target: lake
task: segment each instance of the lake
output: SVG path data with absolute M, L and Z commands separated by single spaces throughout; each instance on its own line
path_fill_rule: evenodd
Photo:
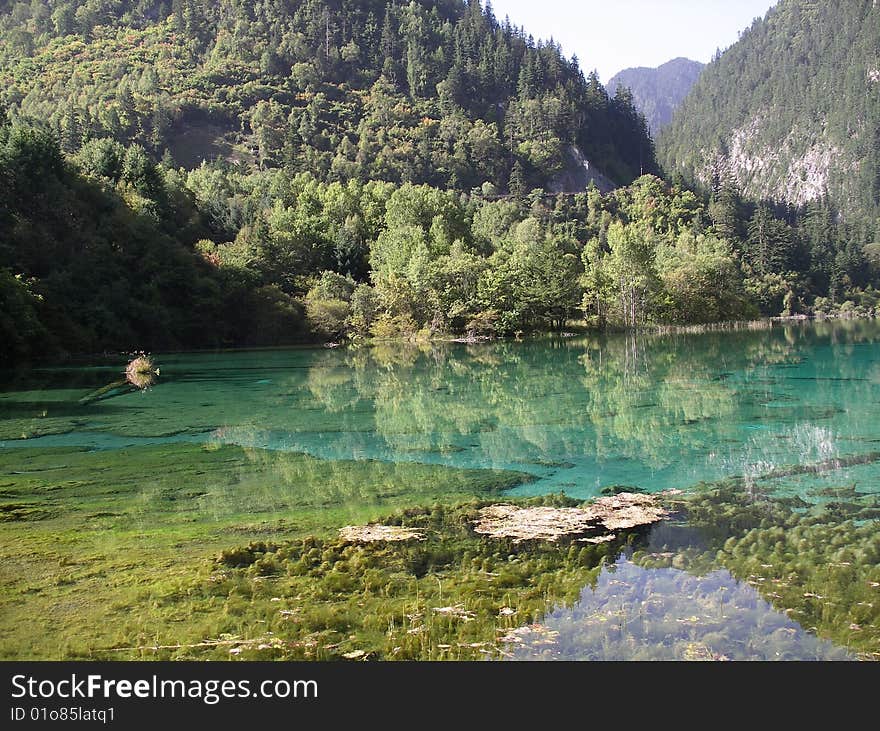
M 357 349 L 306 349 L 153 355 L 161 371 L 151 389 L 88 397 L 120 377 L 125 361 L 45 367 L 5 376 L 0 394 L 0 496 L 4 599 L 0 631 L 0 655 L 7 658 L 202 656 L 191 648 L 223 634 L 242 657 L 272 655 L 272 642 L 249 655 L 255 617 L 273 627 L 279 604 L 241 611 L 229 620 L 230 597 L 205 589 L 216 552 L 258 540 L 332 535 L 341 525 L 372 520 L 413 505 L 451 504 L 496 494 L 508 499 L 559 494 L 582 500 L 617 491 L 682 491 L 703 501 L 616 549 L 579 588 L 559 598 L 549 591 L 541 611 L 527 622 L 505 621 L 486 656 L 527 659 L 846 659 L 876 657 L 880 649 L 877 517 L 880 483 L 880 323 L 855 321 L 776 325 L 760 329 L 698 334 L 581 336 L 479 344 L 389 344 Z M 149 652 L 145 641 L 159 637 L 166 650 Z M 26 631 L 19 622 L 24 615 L 37 618 Z

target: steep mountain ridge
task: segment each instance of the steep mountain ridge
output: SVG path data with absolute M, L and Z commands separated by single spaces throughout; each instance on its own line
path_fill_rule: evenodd
M 651 131 L 655 136 L 672 121 L 674 112 L 681 104 L 696 82 L 705 65 L 687 58 L 679 57 L 655 68 L 639 67 L 622 70 L 608 81 L 607 88 L 610 94 L 615 94 L 619 88 L 628 88 L 632 93 L 635 105 L 645 117 Z
M 706 68 L 672 123 L 658 138 L 661 161 L 669 174 L 677 173 L 708 188 L 717 188 L 719 181 L 730 180 L 749 198 L 774 200 L 800 207 L 826 198 L 849 220 L 873 227 L 880 214 L 880 9 L 876 0 L 783 0 L 742 34 L 741 39 Z

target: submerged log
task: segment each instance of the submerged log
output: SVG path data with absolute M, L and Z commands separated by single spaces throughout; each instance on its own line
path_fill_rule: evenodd
M 760 479 L 777 479 L 790 476 L 809 474 L 820 474 L 856 466 L 870 464 L 880 461 L 880 452 L 871 452 L 866 454 L 859 454 L 829 459 L 818 463 L 802 465 L 796 465 L 775 469 L 763 475 Z
M 123 379 L 106 385 L 79 399 L 78 404 L 85 405 L 97 401 L 128 393 L 137 390 L 136 387 L 132 386 L 127 380 Z
M 141 355 L 128 362 L 125 371 L 125 378 L 111 383 L 79 399 L 78 404 L 83 405 L 140 390 L 144 390 L 153 385 L 160 371 L 149 356 Z

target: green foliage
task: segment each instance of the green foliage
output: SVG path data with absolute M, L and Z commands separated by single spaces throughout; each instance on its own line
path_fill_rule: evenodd
M 877 4 L 860 0 L 782 0 L 742 33 L 741 39 L 706 67 L 672 122 L 659 136 L 658 147 L 664 170 L 713 189 L 720 168 L 733 177 L 745 196 L 753 200 L 772 199 L 798 206 L 829 200 L 851 224 L 867 227 L 867 235 L 874 237 L 880 207 L 880 71 L 878 66 L 880 11 Z
M 380 299 L 373 288 L 365 284 L 361 284 L 356 287 L 352 294 L 350 302 L 350 317 L 348 323 L 353 337 L 363 337 L 368 335 L 381 307 Z
M 595 188 L 581 194 L 550 197 L 538 189 L 521 199 L 465 195 L 425 185 L 319 181 L 314 175 L 283 170 L 248 171 L 225 164 L 202 165 L 189 172 L 156 164 L 144 148 L 103 138 L 89 141 L 67 160 L 53 135 L 35 127 L 3 127 L 2 165 L 9 181 L 1 264 L 27 285 L 39 305 L 22 309 L 22 297 L 10 295 L 24 329 L 9 343 L 49 333 L 42 347 L 15 345 L 16 354 L 88 350 L 274 344 L 310 339 L 425 337 L 445 334 L 502 335 L 562 328 L 582 313 L 592 325 L 630 327 L 659 324 L 694 324 L 809 311 L 816 295 L 830 300 L 815 311 L 830 314 L 849 301 L 847 314 L 873 313 L 876 274 L 869 264 L 872 248 L 856 246 L 827 210 L 819 208 L 792 227 L 765 205 L 752 211 L 727 187 L 707 202 L 690 191 L 648 175 L 604 197 Z
M 82 145 L 74 160 L 85 175 L 97 178 L 103 178 L 114 184 L 123 178 L 123 162 L 126 157 L 126 150 L 120 143 L 108 138 L 92 140 Z
M 352 313 L 351 301 L 355 288 L 354 281 L 333 272 L 323 272 L 319 281 L 306 295 L 306 310 L 310 331 L 322 337 L 332 339 L 344 334 Z
M 651 323 L 695 324 L 747 318 L 757 314 L 744 289 L 742 275 L 731 246 L 721 240 L 709 225 L 706 206 L 690 191 L 664 185 L 659 179 L 644 176 L 629 188 L 618 191 L 611 200 L 600 204 L 618 219 L 600 228 L 597 235 L 583 248 L 582 257 L 585 269 L 583 308 L 586 316 L 601 324 L 636 327 Z M 609 217 L 593 211 L 592 217 L 609 221 Z
M 661 315 L 662 321 L 683 324 L 702 324 L 733 320 L 748 320 L 757 316 L 758 310 L 744 288 L 742 278 L 730 248 L 716 237 L 701 234 L 696 236 L 687 230 L 679 235 L 674 246 L 662 247 L 658 256 L 658 268 L 666 298 L 665 306 L 669 308 Z
M 879 275 L 872 228 L 840 220 L 830 199 L 815 201 L 802 211 L 748 204 L 724 164 L 712 164 L 709 199 L 648 174 L 656 170 L 651 137 L 627 89 L 609 96 L 594 73 L 586 76 L 551 43 L 537 43 L 476 3 L 389 5 L 367 0 L 307 4 L 138 0 L 63 0 L 48 13 L 21 3 L 0 16 L 0 35 L 14 40 L 0 49 L 0 101 L 15 124 L 0 124 L 0 166 L 7 184 L 0 198 L 0 263 L 19 284 L 4 280 L 11 357 L 113 349 L 262 345 L 313 339 L 424 337 L 455 333 L 498 335 L 557 329 L 582 316 L 595 327 L 706 323 L 764 314 L 871 313 Z M 631 185 L 604 196 L 596 189 L 554 197 L 581 153 L 610 179 Z
M 564 164 L 569 146 L 576 144 L 595 166 L 620 183 L 627 183 L 642 171 L 656 171 L 652 145 L 631 104 L 609 98 L 596 79 L 585 79 L 575 60 L 567 60 L 555 43 L 536 42 L 523 30 L 497 20 L 490 7 L 458 0 L 389 4 L 379 0 L 340 0 L 303 3 L 269 0 L 256 6 L 245 0 L 113 0 L 58 0 L 49 12 L 41 3 L 19 3 L 0 14 L 0 33 L 8 42 L 0 46 L 0 97 L 17 115 L 47 121 L 70 154 L 92 138 L 111 137 L 125 144 L 136 142 L 160 156 L 166 148 L 189 169 L 204 160 L 232 159 L 258 169 L 282 166 L 313 173 L 323 180 L 379 179 L 397 183 L 411 182 L 471 189 L 488 182 L 505 189 L 513 162 L 518 162 L 532 185 L 545 185 Z
M 125 148 L 107 139 L 86 144 L 70 165 L 52 134 L 38 128 L 16 126 L 0 130 L 0 177 L 8 183 L 0 204 L 0 266 L 2 270 L 2 318 L 4 334 L 0 357 L 5 363 L 27 357 L 107 350 L 159 349 L 296 340 L 301 334 L 302 317 L 297 305 L 285 294 L 251 288 L 254 282 L 231 275 L 210 262 L 211 254 L 199 256 L 191 245 L 208 232 L 189 194 L 175 175 L 164 175 L 140 146 Z
M 0 269 L 0 340 L 3 344 L 0 354 L 0 364 L 5 365 L 24 360 L 30 357 L 44 355 L 49 349 L 48 334 L 39 317 L 40 299 L 20 276 L 13 276 L 8 270 Z
M 378 340 L 395 339 L 413 339 L 418 331 L 418 325 L 412 317 L 406 313 L 395 315 L 389 313 L 385 313 L 376 318 L 370 329 L 370 333 Z

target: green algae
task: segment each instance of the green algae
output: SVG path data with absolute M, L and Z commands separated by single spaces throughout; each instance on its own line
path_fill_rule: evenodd
M 303 534 L 328 535 L 341 525 L 368 521 L 397 508 L 467 500 L 477 496 L 498 495 L 530 477 L 520 473 L 486 470 L 461 470 L 439 466 L 361 461 L 330 462 L 298 454 L 219 446 L 176 444 L 93 452 L 82 448 L 0 449 L 0 477 L 8 519 L 0 521 L 0 655 L 5 659 L 57 659 L 95 656 L 100 649 L 134 643 L 214 634 L 224 613 L 212 600 L 205 605 L 188 604 L 186 598 L 213 555 L 231 542 L 270 538 L 287 539 Z
M 617 618 L 582 616 L 583 627 L 560 639 L 546 619 L 562 608 L 576 607 L 586 588 L 594 587 L 623 550 L 643 569 L 674 569 L 695 577 L 712 577 L 721 567 L 808 631 L 864 658 L 880 658 L 880 542 L 874 521 L 863 518 L 876 496 L 853 500 L 847 490 L 829 493 L 846 499 L 816 504 L 775 499 L 731 480 L 665 499 L 675 515 L 662 528 L 629 532 L 606 544 L 522 542 L 479 537 L 471 527 L 481 507 L 498 502 L 569 507 L 583 503 L 560 495 L 511 501 L 505 492 L 529 477 L 522 474 L 376 462 L 329 462 L 303 455 L 225 446 L 165 445 L 106 452 L 78 449 L 0 450 L 0 476 L 8 506 L 41 506 L 52 515 L 1 522 L 0 588 L 0 652 L 5 659 L 379 659 L 464 660 L 515 657 L 526 647 L 539 656 L 569 657 L 587 635 L 591 621 L 608 631 Z M 698 641 L 680 641 L 672 650 L 679 659 L 724 659 L 724 642 L 734 648 L 743 623 L 721 615 L 702 623 L 707 635 Z M 426 540 L 399 544 L 354 544 L 337 536 L 339 526 L 379 520 L 420 531 Z M 657 537 L 685 528 L 701 540 L 657 549 Z M 680 602 L 669 605 L 670 618 L 652 618 L 654 628 L 690 626 L 691 616 L 674 617 Z M 661 640 L 647 633 L 638 657 L 664 656 Z M 792 652 L 778 623 L 768 644 Z M 606 642 L 600 656 L 626 649 Z M 706 614 L 719 597 L 705 596 Z
M 193 593 L 222 603 L 224 614 L 241 619 L 226 626 L 221 645 L 211 636 L 183 646 L 138 646 L 139 655 L 172 658 L 447 660 L 518 657 L 619 659 L 624 656 L 636 658 L 717 659 L 880 658 L 880 540 L 874 523 L 859 525 L 841 518 L 851 509 L 845 504 L 810 506 L 807 513 L 747 492 L 733 480 L 665 499 L 675 515 L 662 529 L 638 530 L 602 545 L 492 540 L 475 534 L 472 527 L 486 501 L 401 511 L 382 522 L 418 531 L 423 540 L 400 543 L 355 544 L 337 537 L 257 542 L 220 552 L 211 573 Z M 626 606 L 641 590 L 611 592 L 601 611 L 577 612 L 583 595 L 597 589 L 600 579 L 605 586 L 642 580 L 659 592 L 641 601 L 637 610 Z M 658 533 L 672 535 L 681 530 L 700 538 L 657 548 Z M 576 506 L 576 500 L 554 496 L 517 502 L 523 505 Z M 649 574 L 620 570 L 623 581 L 606 577 L 627 562 L 618 558 L 623 553 Z M 552 618 L 565 609 L 578 619 L 563 631 Z M 689 600 L 677 599 L 670 582 L 696 592 Z M 767 603 L 766 609 L 755 608 L 751 590 Z M 641 645 L 632 646 L 636 626 Z
M 865 454 L 857 454 L 825 460 L 821 463 L 793 465 L 782 468 L 777 468 L 765 474 L 764 479 L 776 479 L 790 476 L 806 474 L 819 474 L 847 469 L 854 466 L 867 465 L 880 461 L 880 452 L 873 452 Z
M 648 491 L 643 488 L 637 486 L 617 485 L 611 485 L 602 488 L 599 493 L 604 496 L 614 496 L 622 493 L 641 494 L 646 494 Z
M 211 637 L 181 647 L 139 646 L 139 655 L 178 659 L 236 657 L 243 659 L 283 659 L 470 660 L 505 655 L 508 635 L 522 625 L 537 622 L 550 607 L 576 601 L 583 587 L 594 581 L 606 556 L 617 554 L 627 539 L 597 546 L 568 541 L 561 544 L 534 541 L 524 544 L 478 536 L 471 528 L 486 500 L 457 505 L 405 510 L 387 518 L 382 523 L 418 530 L 424 537 L 423 541 L 354 543 L 339 537 L 320 539 L 312 536 L 285 543 L 259 542 L 221 552 L 211 573 L 196 591 L 204 602 L 217 601 L 228 621 L 222 634 L 227 640 L 218 646 Z M 575 506 L 580 503 L 559 496 L 520 502 L 527 505 Z

